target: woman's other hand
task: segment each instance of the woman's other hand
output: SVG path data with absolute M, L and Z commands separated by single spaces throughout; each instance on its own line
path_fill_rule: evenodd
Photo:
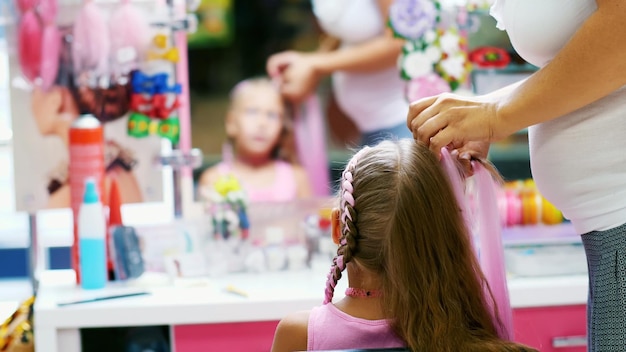
M 427 145 L 438 155 L 442 147 L 447 147 L 452 150 L 459 150 L 460 154 L 474 156 L 486 157 L 488 143 L 502 139 L 514 132 L 506 124 L 499 120 L 498 113 L 498 106 L 496 102 L 477 97 L 465 97 L 447 93 L 436 96 L 422 99 L 411 103 L 407 119 L 407 126 L 412 132 L 415 139 Z M 471 142 L 482 142 L 481 148 L 476 148 L 479 144 L 468 144 Z

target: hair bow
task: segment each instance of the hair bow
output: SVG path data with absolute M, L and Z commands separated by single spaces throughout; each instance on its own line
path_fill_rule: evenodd
M 131 110 L 148 115 L 149 117 L 163 119 L 168 118 L 172 113 L 176 109 L 180 106 L 180 103 L 177 96 L 173 96 L 171 101 L 168 105 L 168 96 L 163 94 L 157 94 L 148 98 L 141 94 L 131 94 L 130 106 Z
M 148 56 L 147 59 L 150 60 L 165 60 L 174 63 L 178 62 L 179 58 L 179 53 L 177 48 L 173 47 L 162 53 L 152 51 L 148 52 Z
M 133 93 L 143 93 L 152 95 L 157 94 L 163 94 L 168 93 L 181 94 L 182 90 L 182 86 L 179 84 L 175 84 L 171 86 L 168 86 L 168 74 L 164 73 L 156 74 L 152 76 L 147 75 L 140 71 L 135 71 L 132 76 L 131 83 Z
M 128 122 L 128 135 L 137 138 L 142 138 L 151 135 L 156 135 L 169 140 L 174 144 L 178 143 L 180 135 L 180 125 L 178 117 L 171 117 L 166 119 L 160 120 L 153 119 L 143 114 L 135 112 L 130 115 Z

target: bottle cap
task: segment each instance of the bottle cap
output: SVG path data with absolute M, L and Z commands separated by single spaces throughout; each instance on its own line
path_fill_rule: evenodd
M 93 178 L 89 178 L 85 180 L 85 189 L 84 193 L 83 202 L 85 204 L 93 204 L 99 202 L 99 197 L 97 187 L 94 179 Z

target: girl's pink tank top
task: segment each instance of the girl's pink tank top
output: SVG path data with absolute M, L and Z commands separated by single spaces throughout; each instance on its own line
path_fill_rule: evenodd
M 250 202 L 256 203 L 259 202 L 282 202 L 291 201 L 297 198 L 297 186 L 295 178 L 295 174 L 292 165 L 283 161 L 278 160 L 274 162 L 275 168 L 275 180 L 271 186 L 262 188 L 254 188 L 243 183 L 243 186 Z M 230 174 L 234 174 L 235 178 L 237 176 L 232 169 L 227 163 L 222 162 L 218 164 L 218 169 L 220 173 L 225 175 Z
M 340 310 L 331 303 L 313 308 L 310 313 L 308 323 L 308 332 L 307 351 L 324 350 L 365 349 L 370 349 L 404 347 L 404 342 L 394 334 L 387 320 L 368 320 L 354 317 Z

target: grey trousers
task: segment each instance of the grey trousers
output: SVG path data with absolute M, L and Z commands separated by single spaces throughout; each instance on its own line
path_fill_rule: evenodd
M 626 351 L 626 224 L 619 227 L 604 231 L 596 231 L 581 235 L 586 254 L 589 272 L 589 290 L 587 312 L 588 352 Z

